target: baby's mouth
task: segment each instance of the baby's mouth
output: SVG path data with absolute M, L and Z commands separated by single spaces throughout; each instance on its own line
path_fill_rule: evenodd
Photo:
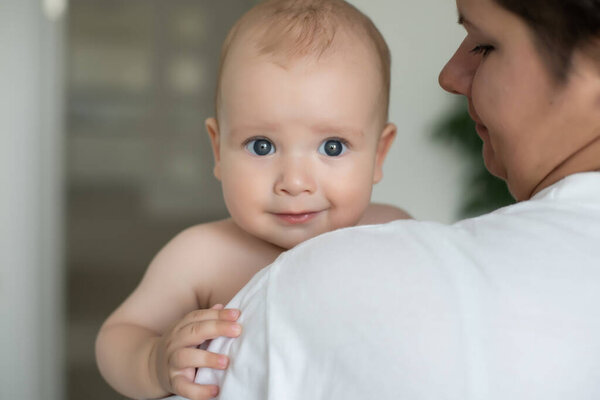
M 311 220 L 318 215 L 321 211 L 305 211 L 298 213 L 272 213 L 281 220 L 287 223 L 292 225 L 305 223 Z

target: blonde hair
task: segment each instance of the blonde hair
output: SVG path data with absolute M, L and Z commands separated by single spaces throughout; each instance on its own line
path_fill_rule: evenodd
M 318 58 L 330 50 L 335 42 L 337 32 L 342 29 L 360 38 L 365 38 L 368 45 L 372 46 L 377 56 L 382 83 L 381 89 L 384 108 L 384 117 L 387 122 L 389 104 L 391 56 L 389 49 L 382 35 L 370 19 L 355 7 L 343 0 L 266 0 L 251 9 L 238 20 L 229 32 L 222 46 L 215 101 L 215 109 L 218 118 L 222 75 L 232 45 L 242 34 L 252 33 L 257 40 L 256 46 L 260 55 L 279 55 L 289 60 L 310 56 Z

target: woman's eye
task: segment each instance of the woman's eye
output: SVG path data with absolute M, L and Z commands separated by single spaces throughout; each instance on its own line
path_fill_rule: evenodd
M 487 56 L 494 48 L 493 46 L 489 45 L 478 45 L 469 51 L 474 54 L 482 54 L 483 56 Z
M 265 139 L 253 139 L 246 144 L 246 149 L 252 154 L 260 156 L 264 156 L 275 153 L 275 147 L 269 140 Z
M 338 156 L 342 154 L 346 151 L 346 146 L 341 140 L 333 139 L 328 139 L 322 143 L 319 149 L 319 153 L 332 157 Z

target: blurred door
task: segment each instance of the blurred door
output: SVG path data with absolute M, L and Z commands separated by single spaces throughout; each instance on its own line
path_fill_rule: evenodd
M 177 232 L 191 225 L 227 216 L 219 185 L 212 175 L 212 156 L 203 121 L 212 114 L 220 47 L 228 30 L 237 18 L 256 2 L 248 0 L 71 0 L 68 27 L 68 164 L 68 217 L 67 235 L 69 343 L 68 348 L 69 382 L 69 399 L 121 399 L 101 379 L 94 363 L 93 344 L 99 325 L 136 285 L 154 254 Z

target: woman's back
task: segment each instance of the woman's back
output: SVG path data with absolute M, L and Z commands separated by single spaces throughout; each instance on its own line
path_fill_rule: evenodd
M 600 289 L 600 172 L 572 175 L 536 195 L 531 201 L 511 206 L 488 215 L 449 226 L 415 221 L 401 221 L 379 226 L 351 228 L 318 237 L 288 252 L 257 277 L 234 298 L 230 306 L 250 311 L 252 319 L 242 319 L 246 333 L 236 340 L 216 339 L 210 349 L 236 355 L 222 386 L 221 398 L 352 399 L 376 398 L 447 399 L 566 398 L 600 398 Z M 326 252 L 332 248 L 345 248 L 345 253 Z M 203 382 L 220 379 L 207 374 Z

